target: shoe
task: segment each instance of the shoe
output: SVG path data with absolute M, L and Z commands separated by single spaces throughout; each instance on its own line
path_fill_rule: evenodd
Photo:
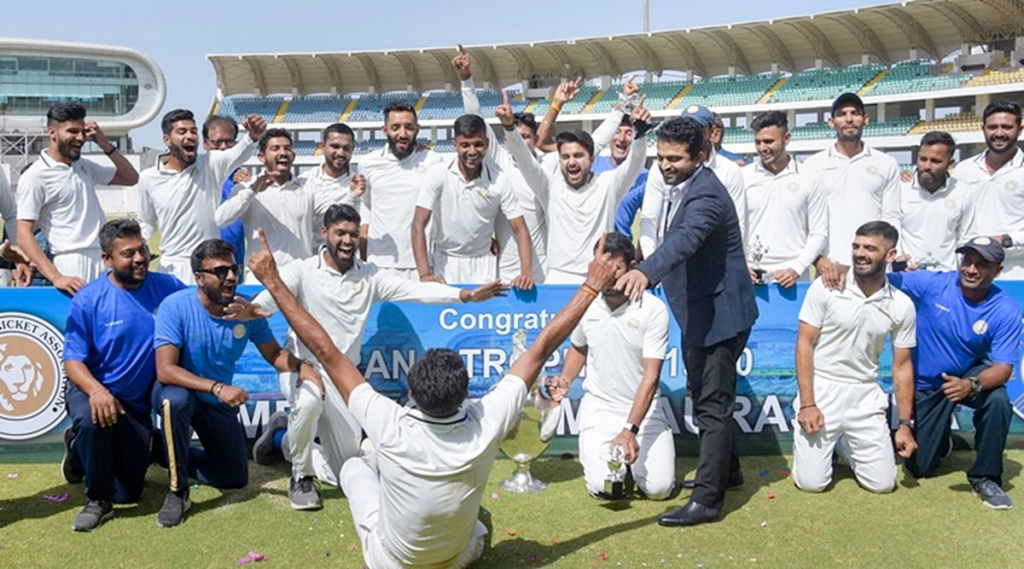
M 184 515 L 191 507 L 191 502 L 189 496 L 189 492 L 187 489 L 181 492 L 168 492 L 163 504 L 158 512 L 157 521 L 158 526 L 166 528 L 177 526 L 182 522 Z
M 63 432 L 64 452 L 61 462 L 61 469 L 63 477 L 68 484 L 77 484 L 82 482 L 84 478 L 83 468 L 77 456 L 73 452 L 73 446 L 75 439 L 75 434 L 70 426 Z
M 276 431 L 288 429 L 288 417 L 286 412 L 282 411 L 278 411 L 271 415 L 259 438 L 255 442 L 252 451 L 253 461 L 260 465 L 270 465 L 285 459 L 280 449 L 275 448 L 274 441 Z
M 679 526 L 689 526 L 716 521 L 721 518 L 721 506 L 713 507 L 708 507 L 692 501 L 683 507 L 663 515 L 658 518 L 659 525 L 672 527 Z
M 75 531 L 90 531 L 97 528 L 103 523 L 113 517 L 114 512 L 111 501 L 105 500 L 89 500 L 83 510 L 73 519 L 72 528 Z
M 322 501 L 312 476 L 306 476 L 296 481 L 293 477 L 290 481 L 289 494 L 291 502 L 291 507 L 296 510 L 318 510 L 322 508 Z
M 1005 493 L 995 481 L 990 479 L 984 479 L 973 486 L 973 494 L 981 498 L 984 504 L 989 507 L 995 509 L 1012 509 L 1012 501 L 1009 496 Z
M 742 473 L 738 471 L 734 474 L 730 475 L 726 485 L 727 490 L 743 486 L 744 480 Z M 692 479 L 686 480 L 680 483 L 680 488 L 683 490 L 693 490 L 696 486 L 696 480 Z

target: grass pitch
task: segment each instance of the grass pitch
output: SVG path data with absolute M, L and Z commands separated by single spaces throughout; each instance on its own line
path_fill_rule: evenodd
M 482 506 L 490 512 L 494 540 L 477 567 L 788 567 L 1020 567 L 1024 562 L 1024 542 L 1019 538 L 1024 492 L 1016 487 L 1024 451 L 1007 451 L 1005 487 L 1020 509 L 994 512 L 972 496 L 964 474 L 974 454 L 961 450 L 948 459 L 938 477 L 917 481 L 901 472 L 898 491 L 889 495 L 872 495 L 858 487 L 848 468 L 838 466 L 835 487 L 817 496 L 796 491 L 788 474 L 791 457 L 744 457 L 745 486 L 728 492 L 724 521 L 687 529 L 661 528 L 656 523 L 657 516 L 682 504 L 686 491 L 666 502 L 639 500 L 611 504 L 587 497 L 579 464 L 575 459 L 543 458 L 534 465 L 534 474 L 551 485 L 546 491 L 526 496 L 501 492 L 497 485 L 514 470 L 510 460 L 497 460 Z M 0 463 L 0 567 L 230 567 L 252 550 L 268 557 L 255 567 L 361 567 L 361 552 L 345 499 L 338 489 L 324 489 L 325 508 L 318 512 L 294 512 L 288 504 L 286 464 L 267 468 L 250 463 L 250 486 L 240 491 L 222 491 L 205 486 L 192 488 L 193 507 L 181 527 L 158 529 L 154 518 L 166 491 L 166 471 L 151 468 L 142 504 L 116 507 L 116 517 L 94 532 L 86 534 L 72 532 L 71 521 L 84 504 L 83 487 L 64 484 L 56 458 L 9 455 Z M 692 476 L 694 458 L 680 458 L 676 475 Z M 42 495 L 68 493 L 71 497 L 64 503 L 47 501 Z

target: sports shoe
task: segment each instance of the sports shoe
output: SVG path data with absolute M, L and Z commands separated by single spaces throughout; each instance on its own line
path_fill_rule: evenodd
M 64 452 L 61 462 L 61 469 L 63 477 L 68 484 L 77 484 L 83 481 L 84 475 L 83 468 L 77 456 L 73 452 L 73 446 L 75 439 L 75 434 L 70 426 L 63 432 Z
M 75 531 L 90 531 L 97 528 L 103 523 L 113 517 L 114 512 L 111 501 L 105 500 L 89 500 L 81 512 L 73 519 L 72 528 Z
M 315 486 L 312 476 L 306 476 L 296 481 L 293 477 L 290 481 L 289 494 L 291 502 L 291 507 L 296 510 L 317 510 L 322 508 L 322 503 L 320 495 Z
M 1009 496 L 1005 493 L 995 481 L 990 479 L 985 479 L 973 485 L 973 494 L 981 498 L 984 504 L 989 507 L 995 509 L 1012 509 L 1012 501 Z
M 168 492 L 163 504 L 158 512 L 157 521 L 158 526 L 166 528 L 177 526 L 182 522 L 184 515 L 191 507 L 191 502 L 189 496 L 189 492 L 187 489 L 179 492 Z
M 276 431 L 288 429 L 288 417 L 286 412 L 282 411 L 278 411 L 271 415 L 259 438 L 255 442 L 252 451 L 252 457 L 254 462 L 260 465 L 270 465 L 276 462 L 284 459 L 283 455 L 280 449 L 275 448 L 274 441 Z

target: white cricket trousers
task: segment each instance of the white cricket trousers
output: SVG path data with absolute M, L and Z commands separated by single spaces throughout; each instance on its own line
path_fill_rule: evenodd
M 105 273 L 106 268 L 102 260 L 102 251 L 98 248 L 93 249 L 87 249 L 55 254 L 52 261 L 57 270 L 64 276 L 76 276 L 89 283 Z
M 497 257 L 489 253 L 476 257 L 460 257 L 450 256 L 436 251 L 431 257 L 432 272 L 436 276 L 443 278 L 447 284 L 454 285 L 460 284 L 475 285 L 485 284 L 496 279 L 498 274 L 497 267 Z
M 377 535 L 380 505 L 380 481 L 377 473 L 367 460 L 360 456 L 346 460 L 341 471 L 341 487 L 349 502 L 352 518 L 361 542 L 364 560 L 369 569 L 400 569 L 405 567 L 387 551 Z M 482 556 L 488 529 L 477 519 L 475 534 L 466 549 L 450 567 L 457 568 L 466 567 Z
M 837 440 L 842 434 L 849 444 L 850 464 L 860 485 L 871 492 L 882 493 L 894 490 L 896 482 L 896 465 L 887 414 L 888 398 L 876 383 L 845 383 L 816 379 L 814 383 L 815 404 L 824 416 L 824 427 L 813 435 L 807 435 L 794 418 L 793 424 L 794 434 L 794 462 L 792 473 L 796 486 L 804 491 L 821 492 L 832 482 L 832 457 Z M 799 395 L 794 401 L 794 409 L 800 410 Z
M 329 380 L 325 371 L 318 366 L 326 391 L 326 399 L 322 398 L 318 386 L 308 381 L 297 387 L 298 374 L 294 372 L 279 373 L 280 389 L 289 402 L 288 431 L 283 445 L 285 458 L 292 462 L 292 477 L 297 480 L 305 476 L 315 476 L 323 483 L 339 486 L 339 473 L 346 460 L 358 454 L 362 430 L 348 409 L 334 384 Z M 318 445 L 314 440 L 319 434 L 320 440 Z
M 638 488 L 651 500 L 667 499 L 675 485 L 675 450 L 673 434 L 660 399 L 655 398 L 647 415 L 639 426 L 639 432 L 636 436 L 639 447 L 638 459 L 630 466 Z M 612 406 L 586 393 L 581 401 L 579 411 L 579 458 L 584 470 L 584 478 L 588 492 L 593 496 L 604 490 L 604 482 L 609 472 L 606 460 L 601 456 L 608 451 L 612 441 L 622 430 L 628 418 L 630 406 Z

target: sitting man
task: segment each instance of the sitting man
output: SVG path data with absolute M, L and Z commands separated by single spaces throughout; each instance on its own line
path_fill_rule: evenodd
M 792 405 L 798 412 L 794 427 L 794 462 L 792 472 L 796 487 L 806 491 L 821 492 L 831 483 L 833 451 L 841 434 L 849 444 L 848 461 L 862 487 L 877 494 L 895 489 L 896 475 L 892 438 L 886 415 L 889 400 L 877 384 L 880 355 L 886 335 L 891 335 L 893 348 L 892 374 L 900 420 L 894 441 L 901 457 L 909 458 L 916 449 L 911 420 L 914 400 L 911 348 L 915 347 L 915 313 L 912 301 L 887 281 L 884 267 L 895 259 L 898 231 L 886 221 L 872 221 L 858 227 L 852 249 L 852 279 L 847 277 L 845 289 L 828 290 L 822 278 L 816 279 L 809 288 L 799 315 L 796 361 L 799 393 Z
M 185 289 L 169 296 L 160 306 L 157 316 L 154 342 L 158 384 L 153 390 L 153 405 L 163 420 L 164 441 L 170 472 L 170 490 L 158 514 L 157 523 L 162 527 L 177 526 L 191 505 L 189 498 L 189 477 L 218 488 L 242 488 L 248 483 L 248 470 L 245 437 L 238 419 L 238 408 L 248 400 L 248 392 L 232 384 L 235 366 L 249 340 L 256 346 L 263 357 L 280 372 L 297 371 L 302 379 L 317 384 L 323 397 L 323 385 L 313 367 L 280 347 L 265 319 L 237 322 L 225 319 L 225 307 L 234 300 L 240 269 L 234 260 L 234 248 L 220 238 L 201 242 L 191 255 L 197 290 Z M 189 445 L 193 429 L 204 448 L 193 448 Z
M 409 375 L 410 397 L 417 402 L 418 408 L 402 407 L 375 391 L 324 330 L 297 301 L 279 275 L 264 238 L 262 251 L 250 258 L 250 269 L 263 282 L 301 341 L 315 354 L 376 449 L 379 473 L 362 457 L 349 458 L 342 470 L 342 486 L 350 502 L 353 520 L 362 544 L 364 560 L 371 567 L 425 566 L 465 567 L 481 556 L 487 529 L 476 518 L 496 453 L 508 432 L 514 428 L 529 391 L 547 359 L 568 336 L 600 291 L 613 284 L 618 269 L 600 243 L 586 280 L 569 302 L 542 330 L 528 350 L 512 364 L 506 376 L 485 396 L 476 402 L 468 402 L 468 374 L 459 355 L 448 349 L 429 350 L 415 365 Z
M 588 491 L 591 495 L 603 497 L 605 476 L 609 470 L 601 454 L 617 445 L 621 446 L 625 459 L 640 490 L 650 499 L 666 499 L 674 487 L 675 451 L 673 434 L 664 414 L 673 412 L 660 404 L 658 383 L 667 348 L 669 324 L 668 310 L 661 300 L 646 290 L 641 301 L 632 301 L 620 291 L 609 288 L 602 291 L 602 302 L 594 302 L 571 336 L 571 345 L 562 370 L 562 385 L 578 376 L 585 363 L 589 362 L 583 387 L 585 391 L 579 410 L 579 454 Z M 634 245 L 621 233 L 609 233 L 605 242 L 605 252 L 611 255 L 612 261 L 622 273 L 636 266 Z
M 127 218 L 107 222 L 99 232 L 102 260 L 110 270 L 107 275 L 88 283 L 73 297 L 66 327 L 64 366 L 71 384 L 67 389 L 67 407 L 73 423 L 64 436 L 70 451 L 63 462 L 66 471 L 78 472 L 64 478 L 76 483 L 84 473 L 87 504 L 72 522 L 75 531 L 91 531 L 113 516 L 112 502 L 135 503 L 141 495 L 150 461 L 150 441 L 153 430 L 149 393 L 157 377 L 153 347 L 154 315 L 164 298 L 183 288 L 183 284 L 171 275 L 147 272 L 151 257 L 138 223 Z
M 941 457 L 951 452 L 950 419 L 958 403 L 974 409 L 976 460 L 966 473 L 975 494 L 990 508 L 1010 509 L 1013 502 L 1002 489 L 1003 454 L 1012 416 L 1012 410 L 1005 385 L 1013 372 L 1021 326 L 1021 308 L 1009 295 L 991 282 L 1000 274 L 1005 256 L 1004 248 L 996 239 L 982 236 L 973 239 L 955 251 L 961 255 L 958 273 L 918 271 L 888 275 L 890 282 L 909 296 L 916 305 L 920 340 L 912 355 L 916 379 L 914 436 L 918 443 L 917 451 L 904 465 L 915 478 L 929 476 L 938 468 Z

